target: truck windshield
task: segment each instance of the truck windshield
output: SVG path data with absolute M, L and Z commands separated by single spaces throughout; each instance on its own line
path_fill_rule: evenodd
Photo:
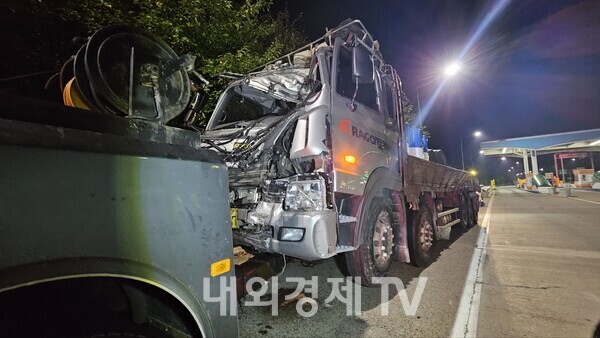
M 244 85 L 238 85 L 229 89 L 223 100 L 217 108 L 215 112 L 218 118 L 216 125 L 212 126 L 217 128 L 231 125 L 235 122 L 241 121 L 254 120 L 267 115 L 282 115 L 288 113 L 294 105 L 273 97 L 257 89 Z

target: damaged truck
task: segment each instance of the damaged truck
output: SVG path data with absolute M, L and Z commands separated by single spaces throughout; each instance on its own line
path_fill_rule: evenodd
M 434 248 L 439 239 L 448 239 L 453 224 L 466 229 L 477 223 L 478 207 L 475 182 L 466 172 L 408 155 L 402 106 L 401 81 L 396 71 L 384 61 L 378 45 L 359 20 L 344 23 L 320 39 L 248 74 L 228 74 L 235 78 L 219 99 L 203 134 L 205 147 L 218 151 L 229 168 L 229 197 L 234 242 L 251 251 L 275 253 L 308 261 L 322 260 L 343 253 L 349 274 L 359 277 L 364 285 L 371 285 L 373 278 L 383 276 L 395 260 L 425 267 L 432 261 Z

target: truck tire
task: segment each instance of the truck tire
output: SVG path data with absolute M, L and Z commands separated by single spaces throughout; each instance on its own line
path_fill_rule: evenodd
M 380 198 L 373 201 L 364 224 L 363 241 L 359 248 L 345 254 L 346 262 L 346 266 L 350 275 L 361 278 L 361 284 L 367 286 L 374 286 L 372 279 L 376 277 L 383 277 L 389 270 L 393 261 L 394 243 L 394 235 L 392 211 L 388 203 L 383 199 Z
M 478 220 L 479 202 L 479 198 L 477 195 L 477 200 L 475 203 L 471 203 L 470 205 L 471 207 L 471 212 L 470 214 L 471 218 L 470 227 L 472 227 L 478 224 Z
M 94 309 L 92 304 L 87 304 L 91 308 L 70 304 L 61 304 L 60 300 L 55 303 L 46 305 L 41 309 L 30 310 L 36 306 L 30 306 L 27 311 L 20 311 L 0 321 L 2 325 L 0 329 L 0 337 L 80 337 L 85 338 L 92 337 L 96 338 L 107 337 L 128 337 L 132 338 L 149 337 L 155 337 L 166 338 L 167 336 L 156 330 L 152 330 L 134 322 L 127 318 L 123 318 L 122 314 L 116 314 Z
M 467 199 L 463 193 L 459 193 L 459 218 L 460 216 L 459 228 L 462 230 L 467 230 L 469 227 L 469 221 L 470 217 Z
M 113 337 L 117 338 L 121 337 L 140 338 L 153 337 L 162 338 L 166 338 L 169 336 L 157 330 L 151 330 L 141 325 L 136 324 L 130 321 L 126 321 L 116 317 L 110 318 L 106 318 L 104 323 L 96 324 L 91 325 L 82 332 L 75 331 L 79 337 L 101 338 L 108 337 Z
M 477 224 L 477 211 L 475 210 L 475 206 L 473 202 L 473 200 L 468 194 L 467 197 L 468 212 L 467 225 L 468 230 Z
M 160 315 L 165 312 L 172 317 L 157 318 L 158 316 L 134 319 L 133 303 L 126 293 L 121 280 L 102 278 L 74 278 L 31 285 L 0 293 L 0 304 L 9 306 L 0 306 L 0 337 L 142 337 L 163 338 L 172 337 L 171 332 L 178 333 L 195 337 L 201 335 L 185 328 L 176 327 L 167 322 L 175 317 L 162 309 Z M 146 298 L 139 304 L 156 307 L 160 306 L 158 302 L 152 303 Z M 165 330 L 165 326 L 174 327 L 174 329 Z M 145 315 L 145 308 L 138 311 Z M 163 325 L 151 325 L 163 322 Z
M 431 263 L 435 246 L 437 242 L 435 238 L 434 225 L 429 210 L 425 205 L 421 205 L 418 212 L 415 213 L 410 226 L 408 240 L 411 263 L 418 267 L 426 267 Z

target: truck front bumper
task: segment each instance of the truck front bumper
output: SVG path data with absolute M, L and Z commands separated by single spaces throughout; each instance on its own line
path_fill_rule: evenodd
M 271 223 L 272 230 L 268 233 L 257 234 L 238 231 L 234 231 L 234 238 L 236 242 L 252 246 L 259 250 L 281 254 L 310 261 L 328 258 L 335 254 L 337 239 L 337 213 L 332 210 L 325 210 L 321 211 L 281 211 L 275 221 Z M 303 229 L 303 236 L 298 240 L 292 241 L 282 240 L 282 236 L 287 229 Z

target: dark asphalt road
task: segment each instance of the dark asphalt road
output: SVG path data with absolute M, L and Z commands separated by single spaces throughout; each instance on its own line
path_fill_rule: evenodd
M 484 273 L 477 336 L 538 336 L 591 337 L 600 319 L 600 193 L 572 190 L 572 198 L 528 193 L 512 188 L 502 188 L 497 191 L 492 211 Z
M 477 320 L 477 336 L 578 336 L 591 337 L 600 315 L 600 205 L 585 201 L 600 202 L 600 193 L 573 191 L 573 198 L 528 193 L 509 187 L 500 187 L 496 193 L 490 216 L 487 248 L 485 255 L 479 311 L 473 314 Z M 240 333 L 242 337 L 337 336 L 391 337 L 402 336 L 448 336 L 452 331 L 469 268 L 480 230 L 478 226 L 463 234 L 453 232 L 452 241 L 444 241 L 439 255 L 430 267 L 422 269 L 399 263 L 394 264 L 390 275 L 399 278 L 406 287 L 408 300 L 413 301 L 417 286 L 427 278 L 419 305 L 414 315 L 406 315 L 401 302 L 401 296 L 391 288 L 388 305 L 389 315 L 382 315 L 381 289 L 360 287 L 362 314 L 346 316 L 346 305 L 338 300 L 326 302 L 332 288 L 327 278 L 341 278 L 342 274 L 333 258 L 313 267 L 304 267 L 295 262 L 290 262 L 279 280 L 279 289 L 295 288 L 296 283 L 285 283 L 285 277 L 318 277 L 317 312 L 312 318 L 304 318 L 297 313 L 294 303 L 278 308 L 279 316 L 272 316 L 270 307 L 240 306 Z M 481 209 L 479 223 L 483 224 L 486 208 Z

